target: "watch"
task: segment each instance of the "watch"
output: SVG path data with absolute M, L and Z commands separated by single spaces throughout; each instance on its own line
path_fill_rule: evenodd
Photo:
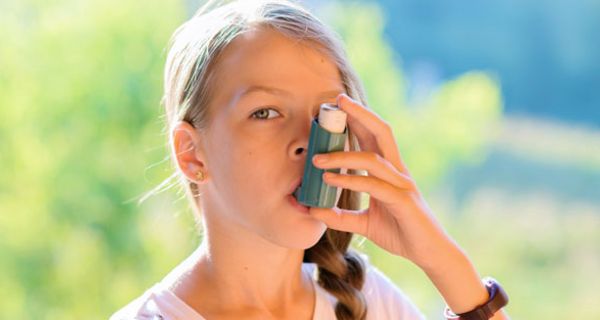
M 445 316 L 447 320 L 487 320 L 491 318 L 496 311 L 507 305 L 508 301 L 508 296 L 504 290 L 496 280 L 490 277 L 487 277 L 482 280 L 489 294 L 489 298 L 487 302 L 470 311 L 459 314 L 454 314 L 447 305 L 445 311 Z

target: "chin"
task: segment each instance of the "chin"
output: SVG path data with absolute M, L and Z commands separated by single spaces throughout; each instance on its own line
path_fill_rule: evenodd
M 313 219 L 314 220 L 300 227 L 298 223 L 287 230 L 285 229 L 279 229 L 277 233 L 278 237 L 277 242 L 280 246 L 292 249 L 307 249 L 314 246 L 324 234 L 328 227 L 323 222 Z

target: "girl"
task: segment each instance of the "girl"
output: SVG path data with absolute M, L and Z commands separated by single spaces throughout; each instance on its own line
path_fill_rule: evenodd
M 486 287 L 464 252 L 444 231 L 425 202 L 400 157 L 390 126 L 368 107 L 362 85 L 350 65 L 338 36 L 311 14 L 295 3 L 274 0 L 270 1 L 237 1 L 208 10 L 210 3 L 175 31 L 165 67 L 165 89 L 163 101 L 166 110 L 172 155 L 196 217 L 202 223 L 204 234 L 201 245 L 161 281 L 113 315 L 111 319 L 424 319 L 408 297 L 368 261 L 367 256 L 348 249 L 353 233 L 361 234 L 392 254 L 403 256 L 422 268 L 448 304 L 447 317 L 472 311 L 460 319 L 507 319 L 502 311 L 492 313 L 504 305 L 497 283 Z M 311 122 L 324 102 L 335 103 L 348 115 L 349 138 L 344 152 L 331 153 L 311 159 L 320 168 L 343 168 L 342 173 L 325 177 L 326 182 L 343 190 L 334 209 L 308 208 L 298 204 L 292 194 L 301 181 L 305 160 Z M 370 194 L 370 207 L 359 211 L 359 191 Z

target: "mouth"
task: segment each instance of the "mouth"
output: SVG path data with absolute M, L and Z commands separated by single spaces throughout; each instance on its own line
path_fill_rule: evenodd
M 302 185 L 302 177 L 300 177 L 293 181 L 292 186 L 291 186 L 289 191 L 288 194 L 293 196 L 295 199 L 295 194 L 297 189 Z
M 295 180 L 290 188 L 289 193 L 286 197 L 291 205 L 297 209 L 301 212 L 306 214 L 309 212 L 309 208 L 299 202 L 296 196 L 296 191 L 300 188 L 302 180 L 303 179 L 299 178 Z

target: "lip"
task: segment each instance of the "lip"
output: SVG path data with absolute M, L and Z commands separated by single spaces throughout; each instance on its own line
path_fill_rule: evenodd
M 294 180 L 293 184 L 291 186 L 288 190 L 288 194 L 290 195 L 294 193 L 296 189 L 300 186 L 302 179 L 302 177 L 298 177 L 298 178 Z
M 309 208 L 299 203 L 295 197 L 291 194 L 287 196 L 287 198 L 291 205 L 293 206 L 300 211 L 305 214 L 308 214 L 309 212 Z
M 294 195 L 294 193 L 301 184 L 302 178 L 303 177 L 298 177 L 298 178 L 294 180 L 294 181 L 288 190 L 288 194 L 286 197 L 289 203 L 294 207 L 300 211 L 308 215 L 309 209 L 307 206 L 305 206 L 298 202 L 298 201 Z

